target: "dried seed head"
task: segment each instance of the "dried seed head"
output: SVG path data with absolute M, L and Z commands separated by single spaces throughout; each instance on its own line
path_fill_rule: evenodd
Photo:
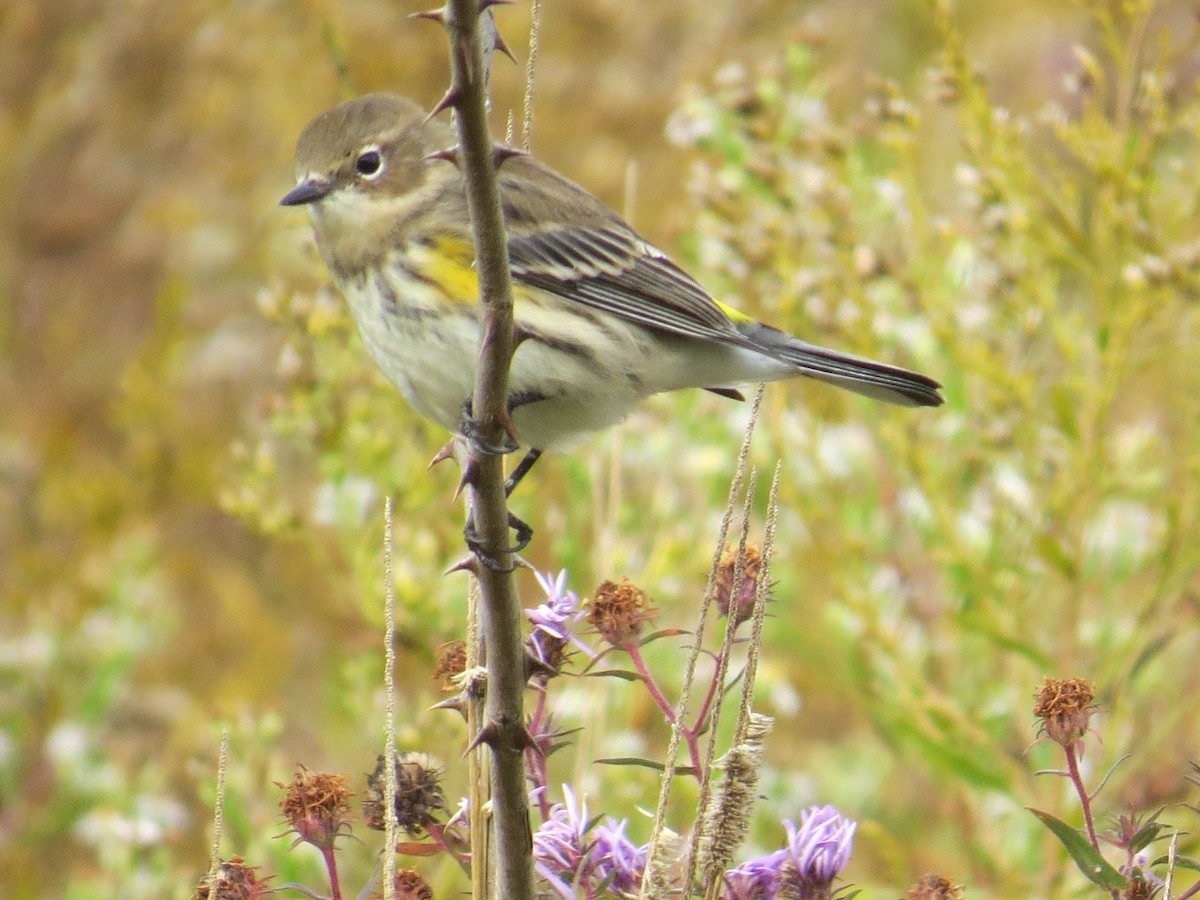
M 715 783 L 703 826 L 698 868 L 710 879 L 720 878 L 725 870 L 731 865 L 735 852 L 743 842 L 749 826 L 754 806 L 759 794 L 758 783 L 763 759 L 765 739 L 772 729 L 774 720 L 767 716 L 751 713 L 751 723 L 745 740 L 735 745 L 718 765 L 725 771 L 723 777 Z
M 464 673 L 466 666 L 466 646 L 464 641 L 458 640 L 442 644 L 437 650 L 437 662 L 432 676 L 435 680 L 441 678 L 443 690 L 449 692 L 459 689 L 454 683 L 455 677 Z
M 257 874 L 258 867 L 248 865 L 242 856 L 234 856 L 229 861 L 224 861 L 219 865 L 215 877 L 210 881 L 207 876 L 198 884 L 193 900 L 253 900 L 270 896 L 274 893 L 266 883 L 272 876 L 259 878 Z
M 434 900 L 433 889 L 419 873 L 411 869 L 400 869 L 395 876 L 395 894 L 396 900 Z M 383 897 L 382 893 L 375 896 Z
M 349 810 L 349 799 L 353 795 L 344 776 L 310 772 L 305 766 L 299 766 L 291 783 L 286 785 L 276 781 L 276 786 L 286 790 L 280 805 L 282 813 L 297 836 L 296 843 L 307 842 L 323 850 L 332 849 L 336 837 L 351 826 L 345 817 Z
M 649 599 L 646 593 L 625 580 L 619 585 L 607 580 L 598 587 L 590 604 L 588 621 L 607 642 L 618 648 L 628 649 L 635 646 L 644 626 L 657 611 L 649 607 Z
M 431 757 L 421 753 L 411 752 L 395 755 L 396 792 L 394 806 L 398 825 L 412 836 L 420 836 L 429 826 L 437 823 L 442 815 L 448 811 L 444 794 L 440 785 L 442 769 Z M 385 831 L 385 809 L 384 802 L 386 786 L 384 755 L 378 755 L 375 770 L 369 776 L 362 812 L 369 828 Z
M 921 877 L 906 893 L 904 900 L 960 900 L 963 888 L 942 876 L 930 873 Z
M 1082 679 L 1054 679 L 1046 678 L 1037 694 L 1034 713 L 1042 722 L 1040 731 L 1047 737 L 1065 748 L 1073 748 L 1080 742 L 1087 731 L 1090 719 L 1096 708 L 1094 689 L 1090 683 Z
M 715 584 L 716 590 L 715 599 L 721 614 L 731 618 L 736 626 L 749 619 L 753 614 L 758 583 L 762 568 L 762 557 L 760 547 L 751 544 L 746 546 L 742 558 L 742 578 L 735 597 L 733 593 L 738 557 L 737 548 L 726 546 L 718 566 Z

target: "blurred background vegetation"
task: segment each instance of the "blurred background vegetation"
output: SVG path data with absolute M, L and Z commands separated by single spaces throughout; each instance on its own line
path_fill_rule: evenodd
M 533 134 L 534 152 L 627 213 L 650 240 L 677 251 L 718 297 L 817 341 L 914 367 L 946 383 L 947 407 L 919 412 L 880 407 L 808 383 L 770 387 L 752 455 L 767 470 L 783 459 L 782 505 L 760 709 L 778 717 L 756 845 L 778 846 L 779 818 L 827 801 L 862 823 L 848 877 L 872 896 L 895 896 L 927 869 L 967 884 L 970 897 L 1075 897 L 1084 882 L 1026 805 L 1079 821 L 1065 783 L 1031 774 L 1058 762 L 1033 740 L 1032 695 L 1045 674 L 1093 679 L 1104 709 L 1086 758 L 1092 783 L 1129 753 L 1096 805 L 1102 817 L 1188 800 L 1183 776 L 1200 743 L 1197 265 L 1200 260 L 1200 56 L 1193 2 L 963 2 L 944 10 L 925 0 L 693 3 L 592 1 L 544 6 Z M 443 696 L 430 677 L 436 645 L 462 635 L 465 583 L 438 574 L 462 552 L 451 468 L 423 469 L 446 435 L 413 416 L 369 364 L 313 251 L 305 218 L 275 205 L 290 186 L 293 142 L 309 118 L 350 94 L 385 88 L 433 103 L 447 79 L 444 35 L 397 1 L 8 0 L 0 11 L 0 795 L 0 864 L 7 897 L 186 896 L 204 868 L 219 728 L 233 732 L 225 848 L 290 879 L 321 885 L 307 848 L 286 855 L 271 780 L 286 781 L 296 763 L 359 777 L 380 747 L 381 497 L 396 496 L 402 748 L 436 750 L 449 765 L 447 795 L 461 794 L 459 720 L 423 710 Z M 586 595 L 602 579 L 627 575 L 652 594 L 663 625 L 686 627 L 700 598 L 746 408 L 701 394 L 663 398 L 572 455 L 544 460 L 516 503 L 538 532 L 528 558 Z M 555 756 L 552 779 L 592 793 L 592 810 L 633 817 L 657 795 L 652 773 L 596 770 L 590 758 L 662 752 L 665 731 L 650 703 L 629 684 L 556 684 L 562 725 L 584 725 L 577 752 Z M 522 71 L 500 62 L 494 87 L 497 129 L 520 103 Z M 502 30 L 523 59 L 529 6 L 501 10 Z M 462 885 L 448 865 L 428 862 L 441 897 Z M 669 673 L 682 652 L 659 641 L 654 658 Z M 1164 816 L 1195 833 L 1190 812 Z M 375 843 L 355 863 L 365 879 Z M 683 790 L 675 824 L 689 824 Z

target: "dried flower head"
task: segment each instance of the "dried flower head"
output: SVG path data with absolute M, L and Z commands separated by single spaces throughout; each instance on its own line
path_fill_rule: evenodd
M 1037 694 L 1034 713 L 1042 722 L 1039 732 L 1065 748 L 1073 748 L 1081 742 L 1088 729 L 1090 718 L 1096 709 L 1094 689 L 1090 683 L 1082 679 L 1054 679 L 1046 678 Z
M 601 636 L 614 647 L 626 649 L 636 646 L 640 634 L 644 626 L 657 611 L 650 607 L 647 593 L 625 580 L 619 585 L 607 580 L 597 588 L 590 605 L 588 620 Z
M 905 900 L 960 900 L 963 888 L 943 876 L 929 873 L 922 876 L 905 894 Z
M 1164 889 L 1164 881 L 1141 869 L 1137 869 L 1130 874 L 1130 879 L 1120 895 L 1123 900 L 1153 900 Z
M 396 792 L 394 806 L 398 826 L 413 836 L 419 836 L 439 820 L 448 809 L 440 783 L 442 768 L 428 754 L 409 752 L 395 755 Z M 385 805 L 386 778 L 384 756 L 380 754 L 374 771 L 368 776 L 367 789 L 363 805 L 363 813 L 367 826 L 376 830 L 385 830 Z
M 742 555 L 742 577 L 735 596 L 734 587 L 738 557 L 737 548 L 726 546 L 717 568 L 715 582 L 715 599 L 721 614 L 731 618 L 735 627 L 750 618 L 753 614 L 758 582 L 762 572 L 762 557 L 760 548 L 756 545 L 747 545 Z
M 395 879 L 395 894 L 396 900 L 434 900 L 433 889 L 419 873 L 411 869 L 401 869 L 396 872 Z M 376 896 L 383 897 L 383 893 L 379 892 Z
M 305 766 L 299 766 L 291 784 L 274 783 L 286 792 L 279 807 L 297 837 L 292 846 L 305 841 L 322 850 L 331 850 L 338 835 L 351 826 L 345 817 L 350 807 L 349 800 L 353 795 L 344 776 L 310 772 Z
M 441 678 L 444 691 L 453 691 L 457 689 L 454 679 L 466 670 L 466 645 L 464 641 L 458 640 L 442 644 L 437 649 L 437 662 L 432 676 L 435 680 Z
M 259 878 L 257 874 L 258 867 L 248 865 L 242 856 L 234 856 L 230 860 L 221 862 L 214 876 L 211 880 L 206 876 L 198 885 L 193 900 L 253 900 L 274 894 L 267 884 L 271 877 Z

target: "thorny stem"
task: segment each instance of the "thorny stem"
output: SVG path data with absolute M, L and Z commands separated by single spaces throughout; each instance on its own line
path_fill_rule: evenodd
M 531 832 L 523 755 L 529 741 L 522 708 L 525 688 L 521 609 L 514 581 L 502 458 L 473 449 L 471 455 L 475 472 L 471 501 L 476 533 L 492 565 L 476 554 L 488 672 L 486 741 L 491 748 L 494 834 L 498 871 L 492 894 L 507 900 L 529 900 L 534 894 Z M 456 112 L 456 127 L 475 246 L 482 308 L 480 360 L 472 406 L 482 440 L 497 447 L 509 440 L 507 408 L 509 370 L 514 347 L 512 290 L 506 238 L 486 113 L 487 68 L 480 30 L 481 4 L 476 0 L 447 0 L 444 22 L 449 36 L 452 74 L 451 94 Z

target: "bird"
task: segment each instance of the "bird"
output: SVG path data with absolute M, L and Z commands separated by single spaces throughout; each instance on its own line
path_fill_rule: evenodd
M 622 217 L 582 187 L 527 153 L 504 147 L 494 155 L 514 292 L 514 327 L 519 338 L 510 368 L 508 413 L 520 447 L 528 451 L 505 485 L 510 492 L 544 451 L 567 449 L 583 436 L 621 422 L 641 402 L 652 395 L 692 388 L 740 398 L 736 386 L 805 377 L 895 405 L 932 408 L 944 402 L 937 380 L 909 370 L 816 345 L 761 322 L 716 299 L 667 254 L 640 236 Z M 474 246 L 463 175 L 456 161 L 454 129 L 408 98 L 374 92 L 339 104 L 315 118 L 300 134 L 295 157 L 296 184 L 280 201 L 284 207 L 307 207 L 321 257 L 345 299 L 371 357 L 416 411 L 458 434 L 468 431 L 479 349 L 480 305 Z

